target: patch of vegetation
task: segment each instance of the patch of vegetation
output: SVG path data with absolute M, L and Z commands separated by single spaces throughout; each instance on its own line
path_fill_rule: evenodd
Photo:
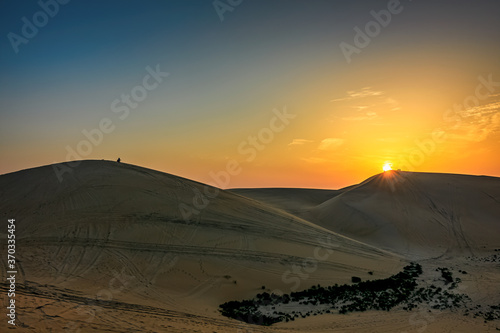
M 381 310 L 388 311 L 397 306 L 401 305 L 405 311 L 410 311 L 421 303 L 430 304 L 432 308 L 437 309 L 453 308 L 462 306 L 467 298 L 464 294 L 450 293 L 447 288 L 443 289 L 434 286 L 418 288 L 417 279 L 422 273 L 421 264 L 412 263 L 403 269 L 403 271 L 388 278 L 362 282 L 360 278 L 352 277 L 353 285 L 336 285 L 327 287 L 315 286 L 303 291 L 282 295 L 270 294 L 266 292 L 259 294 L 253 300 L 231 301 L 220 305 L 220 311 L 223 316 L 258 325 L 271 325 L 277 322 L 294 320 L 312 315 L 337 312 L 341 314 L 358 311 L 375 310 Z M 450 287 L 458 283 L 447 269 L 440 269 L 446 285 L 451 283 Z
M 496 263 L 500 262 L 500 255 L 498 254 L 492 254 L 492 255 L 484 257 L 472 257 L 470 256 L 465 258 L 471 261 L 482 262 L 489 262 Z M 500 250 L 500 249 L 495 249 L 495 251 Z
M 452 283 L 454 282 L 453 279 L 452 273 L 447 269 L 449 268 L 437 268 L 436 271 L 441 271 L 442 278 L 445 280 L 445 284 Z
M 480 311 L 476 313 L 475 313 L 474 317 L 483 317 L 485 321 L 489 321 L 496 320 L 500 319 L 500 304 L 496 305 L 491 305 L 489 311 L 485 312 L 484 313 Z

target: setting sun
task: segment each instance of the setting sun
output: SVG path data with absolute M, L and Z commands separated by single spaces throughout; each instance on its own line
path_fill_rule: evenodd
M 383 170 L 384 172 L 392 170 L 392 164 L 390 163 L 385 163 L 383 167 Z

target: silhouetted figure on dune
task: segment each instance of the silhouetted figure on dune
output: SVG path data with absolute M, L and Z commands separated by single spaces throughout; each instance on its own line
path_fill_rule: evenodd
M 121 161 L 120 157 L 119 159 L 118 157 L 117 162 L 120 163 Z

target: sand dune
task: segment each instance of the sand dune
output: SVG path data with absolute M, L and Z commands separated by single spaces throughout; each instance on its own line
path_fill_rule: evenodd
M 235 297 L 243 297 L 259 289 L 264 281 L 268 288 L 286 290 L 297 283 L 291 276 L 286 279 L 282 276 L 293 265 L 302 266 L 306 258 L 313 257 L 316 249 L 333 250 L 333 254 L 315 264 L 314 276 L 299 280 L 301 289 L 317 283 L 334 282 L 345 283 L 354 272 L 375 272 L 395 271 L 401 266 L 400 258 L 388 252 L 336 234 L 285 212 L 235 194 L 171 175 L 131 165 L 106 161 L 83 161 L 70 173 L 65 174 L 63 182 L 59 182 L 51 165 L 0 176 L 1 200 L 0 210 L 5 218 L 15 218 L 19 264 L 22 273 L 19 278 L 29 286 L 54 286 L 66 288 L 76 295 L 93 300 L 109 300 L 206 316 L 221 317 L 216 310 L 219 304 Z M 330 271 L 338 272 L 333 278 Z M 2 280 L 7 275 L 3 269 Z
M 286 211 L 295 214 L 314 207 L 342 193 L 348 189 L 336 190 L 303 189 L 297 188 L 264 188 L 260 189 L 251 188 L 247 189 L 231 189 L 229 191 L 261 202 Z
M 16 219 L 18 274 L 19 325 L 26 331 L 66 330 L 77 332 L 80 327 L 83 331 L 232 332 L 251 329 L 255 332 L 282 331 L 330 332 L 333 326 L 340 331 L 392 331 L 378 319 L 378 313 L 322 318 L 313 326 L 303 322 L 277 324 L 269 329 L 246 324 L 221 316 L 217 308 L 222 302 L 252 297 L 263 290 L 288 293 L 318 284 L 327 285 L 350 283 L 352 275 L 368 278 L 385 278 L 397 272 L 410 259 L 465 254 L 479 259 L 498 244 L 499 180 L 495 178 L 405 173 L 375 176 L 358 185 L 337 191 L 304 189 L 249 189 L 226 191 L 172 175 L 127 164 L 105 161 L 83 161 L 59 182 L 51 165 L 0 176 L 0 211 L 3 217 Z M 476 298 L 489 301 L 498 275 L 487 270 L 481 260 L 469 261 L 460 256 L 460 264 L 469 270 L 469 285 Z M 2 281 L 6 279 L 5 260 L 2 256 Z M 431 327 L 440 332 L 445 319 Z M 439 264 L 444 257 L 428 263 L 432 268 Z M 409 318 L 405 313 L 399 313 L 393 318 Z M 405 327 L 409 330 L 416 327 L 409 320 Z M 379 323 L 378 330 L 372 327 L 370 321 Z M 2 283 L 2 293 L 6 292 L 7 285 Z M 2 240 L 2 250 L 5 254 L 6 245 Z M 485 281 L 484 272 L 489 272 Z
M 500 178 L 491 177 L 445 174 L 417 173 L 392 171 L 374 176 L 359 184 L 342 190 L 329 192 L 318 190 L 316 197 L 328 193 L 331 197 L 313 206 L 293 189 L 286 194 L 270 189 L 245 190 L 241 193 L 256 199 L 267 199 L 263 193 L 274 193 L 275 197 L 267 202 L 328 229 L 364 242 L 401 254 L 409 259 L 419 259 L 443 256 L 479 254 L 484 251 L 490 251 L 498 246 L 498 235 L 500 235 Z M 293 201 L 294 205 L 289 207 L 282 205 L 288 200 Z M 294 196 L 291 200 L 287 196 Z M 240 193 L 241 189 L 234 192 Z

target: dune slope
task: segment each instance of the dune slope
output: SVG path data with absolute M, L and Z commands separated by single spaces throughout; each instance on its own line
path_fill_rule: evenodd
M 136 329 L 163 330 L 157 322 L 143 324 L 132 318 L 142 311 L 173 313 L 168 320 L 172 331 L 192 330 L 192 326 L 210 322 L 214 330 L 239 324 L 219 316 L 217 309 L 222 302 L 252 295 L 265 283 L 267 289 L 286 292 L 303 289 L 315 284 L 347 283 L 352 275 L 365 275 L 369 270 L 379 274 L 392 274 L 402 266 L 401 258 L 386 251 L 340 235 L 281 210 L 245 197 L 172 175 L 127 164 L 105 161 L 83 161 L 59 181 L 52 166 L 39 167 L 0 176 L 0 211 L 3 217 L 16 219 L 16 225 L 19 295 L 27 299 L 19 321 L 36 332 L 42 324 L 55 330 L 68 326 L 85 327 L 95 326 L 99 330 L 105 330 L 118 318 L 126 316 Z M 101 314 L 90 311 L 95 305 L 105 318 L 98 319 Z M 2 281 L 7 277 L 3 261 Z M 66 305 L 56 307 L 54 301 Z M 124 323 L 121 331 L 130 328 Z M 67 163 L 55 167 L 68 167 Z
M 355 187 L 319 205 L 305 214 L 310 220 L 339 233 L 403 254 L 410 258 L 415 258 L 458 255 L 473 255 L 499 247 L 500 223 L 500 178 L 445 174 L 412 173 L 392 171 L 375 176 Z
M 257 200 L 261 199 L 278 208 L 286 210 L 304 219 L 341 234 L 400 254 L 410 259 L 417 259 L 457 255 L 462 256 L 480 254 L 499 247 L 500 223 L 500 179 L 493 177 L 445 174 L 420 173 L 392 171 L 374 176 L 357 185 L 336 191 L 327 192 L 331 197 L 315 205 L 294 189 L 286 193 L 272 189 L 233 190 Z M 311 191 L 310 198 L 324 196 L 324 190 Z M 290 206 L 282 205 L 285 201 L 295 202 Z M 271 193 L 275 196 L 271 199 L 265 196 Z

